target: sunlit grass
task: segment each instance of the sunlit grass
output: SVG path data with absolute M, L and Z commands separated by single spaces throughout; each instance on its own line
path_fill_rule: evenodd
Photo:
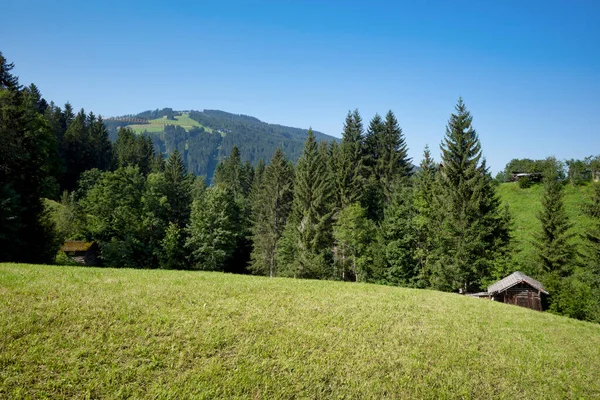
M 136 133 L 142 133 L 145 131 L 153 133 L 162 132 L 164 129 L 165 125 L 176 125 L 183 127 L 187 131 L 194 127 L 203 127 L 207 132 L 212 133 L 213 129 L 205 127 L 196 121 L 190 118 L 188 113 L 182 113 L 182 115 L 174 116 L 175 120 L 170 120 L 166 118 L 161 118 L 150 120 L 149 119 L 148 124 L 139 124 L 127 125 Z
M 495 398 L 597 398 L 600 394 L 600 326 L 521 308 L 453 294 L 363 284 L 254 277 L 202 272 L 162 271 L 0 264 L 0 398 L 131 397 L 170 398 Z
M 515 260 L 519 267 L 526 270 L 536 259 L 536 251 L 532 243 L 535 233 L 541 231 L 541 226 L 537 216 L 541 209 L 541 200 L 543 193 L 543 185 L 539 184 L 523 189 L 519 188 L 517 183 L 503 183 L 498 188 L 498 193 L 502 201 L 508 203 L 514 223 L 513 231 L 516 248 L 521 251 L 515 255 Z M 564 199 L 565 209 L 570 220 L 573 224 L 572 232 L 576 234 L 573 242 L 580 246 L 583 242 L 581 236 L 594 225 L 592 220 L 583 213 L 583 208 L 593 194 L 593 189 L 592 185 L 576 186 L 567 183 L 564 187 Z

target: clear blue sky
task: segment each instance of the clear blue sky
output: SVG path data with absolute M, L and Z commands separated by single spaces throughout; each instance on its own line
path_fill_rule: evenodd
M 459 96 L 463 97 L 472 114 L 488 163 L 495 174 L 512 158 L 543 158 L 552 154 L 564 160 L 600 153 L 600 0 L 450 1 L 242 1 L 136 2 L 106 1 L 101 2 L 4 0 L 1 7 L 0 50 L 16 67 L 14 71 L 23 84 L 36 83 L 46 99 L 108 116 L 133 113 L 167 106 L 176 109 L 218 109 L 255 116 L 268 122 L 315 129 L 339 137 L 347 110 L 358 108 L 366 122 L 377 112 L 395 111 L 415 161 L 420 162 L 424 146 L 428 143 L 437 159 L 447 120 Z

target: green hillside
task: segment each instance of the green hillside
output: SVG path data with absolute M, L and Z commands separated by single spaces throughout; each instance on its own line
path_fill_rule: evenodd
M 210 133 L 214 132 L 211 128 L 205 127 L 189 117 L 189 113 L 181 113 L 183 114 L 174 116 L 174 120 L 168 119 L 164 117 L 148 120 L 148 124 L 137 124 L 129 125 L 127 126 L 139 134 L 146 132 L 153 133 L 164 132 L 166 125 L 180 126 L 189 132 L 194 127 L 202 128 Z
M 498 193 L 502 201 L 508 203 L 514 221 L 513 232 L 516 248 L 520 250 L 515 256 L 515 260 L 521 270 L 531 272 L 532 265 L 535 260 L 535 249 L 532 245 L 533 235 L 541 229 L 537 214 L 541 209 L 541 200 L 543 193 L 543 185 L 539 184 L 531 187 L 522 189 L 518 187 L 517 183 L 504 183 L 498 186 Z M 577 234 L 574 239 L 577 243 L 582 244 L 581 235 L 592 226 L 592 222 L 582 211 L 584 204 L 590 200 L 593 189 L 591 185 L 579 186 L 568 184 L 564 188 L 564 201 L 566 211 L 573 225 L 573 232 Z
M 0 264 L 0 398 L 128 398 L 486 398 L 598 398 L 600 394 L 600 326 L 508 305 L 446 293 L 363 284 L 239 276 L 217 273 L 152 270 L 139 270 Z
M 176 111 L 170 108 L 150 110 L 129 116 L 104 119 L 111 140 L 116 140 L 119 127 L 129 127 L 139 134 L 147 134 L 152 140 L 156 149 L 167 156 L 176 150 L 181 154 L 189 172 L 199 176 L 205 176 L 210 181 L 219 162 L 230 154 L 235 145 L 239 148 L 242 160 L 247 161 L 256 166 L 260 160 L 269 161 L 277 149 L 281 148 L 288 159 L 294 162 L 299 158 L 307 135 L 307 129 L 296 128 L 267 123 L 251 116 L 228 113 L 220 110 L 186 111 Z M 319 141 L 340 140 L 316 131 L 315 135 Z M 126 122 L 134 119 L 147 120 L 147 124 Z M 219 135 L 214 135 L 215 130 Z

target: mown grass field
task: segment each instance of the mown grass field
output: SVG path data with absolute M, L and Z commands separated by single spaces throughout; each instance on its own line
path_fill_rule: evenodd
M 519 188 L 517 183 L 504 183 L 498 186 L 498 193 L 502 201 L 508 203 L 513 220 L 513 232 L 516 248 L 520 251 L 515 256 L 515 260 L 521 269 L 527 270 L 530 265 L 534 262 L 536 249 L 532 244 L 535 233 L 541 231 L 541 226 L 537 216 L 541 209 L 541 201 L 543 193 L 543 185 L 539 184 L 523 189 Z M 583 213 L 583 207 L 590 199 L 593 193 L 593 185 L 577 186 L 568 184 L 564 186 L 563 197 L 566 212 L 573 225 L 572 231 L 575 235 L 574 242 L 580 246 L 583 242 L 581 236 L 586 230 L 593 227 L 593 221 Z
M 452 294 L 363 284 L 239 276 L 218 273 L 0 264 L 0 398 L 230 398 L 600 398 L 600 326 L 503 304 Z
M 213 131 L 211 128 L 205 127 L 196 121 L 190 118 L 187 113 L 183 113 L 179 116 L 175 116 L 175 120 L 170 120 L 165 118 L 161 118 L 150 120 L 148 124 L 141 124 L 127 125 L 136 133 L 142 133 L 145 131 L 154 133 L 163 131 L 165 125 L 178 125 L 182 127 L 187 131 L 194 127 L 203 127 L 207 132 L 212 133 Z

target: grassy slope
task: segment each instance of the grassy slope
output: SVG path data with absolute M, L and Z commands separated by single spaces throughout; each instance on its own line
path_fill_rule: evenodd
M 520 269 L 527 270 L 535 259 L 535 249 L 531 244 L 534 233 L 540 231 L 541 227 L 536 215 L 541 209 L 541 197 L 543 193 L 543 185 L 535 185 L 530 188 L 520 189 L 516 183 L 505 183 L 498 186 L 498 193 L 501 199 L 509 204 L 511 214 L 514 220 L 514 236 L 517 248 L 522 250 L 514 257 Z M 573 232 L 577 234 L 574 240 L 578 243 L 582 242 L 580 236 L 584 231 L 592 226 L 592 222 L 582 211 L 583 205 L 590 200 L 593 190 L 592 185 L 582 186 L 574 186 L 569 184 L 564 187 L 564 198 L 565 208 L 570 219 L 573 224 Z
M 298 397 L 381 398 L 388 397 L 437 398 L 596 398 L 600 396 L 600 326 L 521 308 L 453 294 L 363 284 L 266 278 L 197 272 L 99 269 L 93 268 L 0 264 L 0 398 L 39 397 L 88 397 L 231 398 L 287 398 Z
M 152 120 L 148 120 L 149 124 L 139 124 L 129 125 L 128 127 L 132 129 L 136 133 L 143 133 L 144 131 L 153 132 L 162 132 L 165 125 L 178 125 L 183 127 L 186 131 L 191 129 L 193 127 L 204 127 L 196 121 L 189 118 L 188 113 L 184 113 L 179 116 L 175 116 L 175 121 L 164 118 L 160 118 Z M 211 128 L 205 127 L 204 128 L 207 132 L 212 133 L 213 131 Z

